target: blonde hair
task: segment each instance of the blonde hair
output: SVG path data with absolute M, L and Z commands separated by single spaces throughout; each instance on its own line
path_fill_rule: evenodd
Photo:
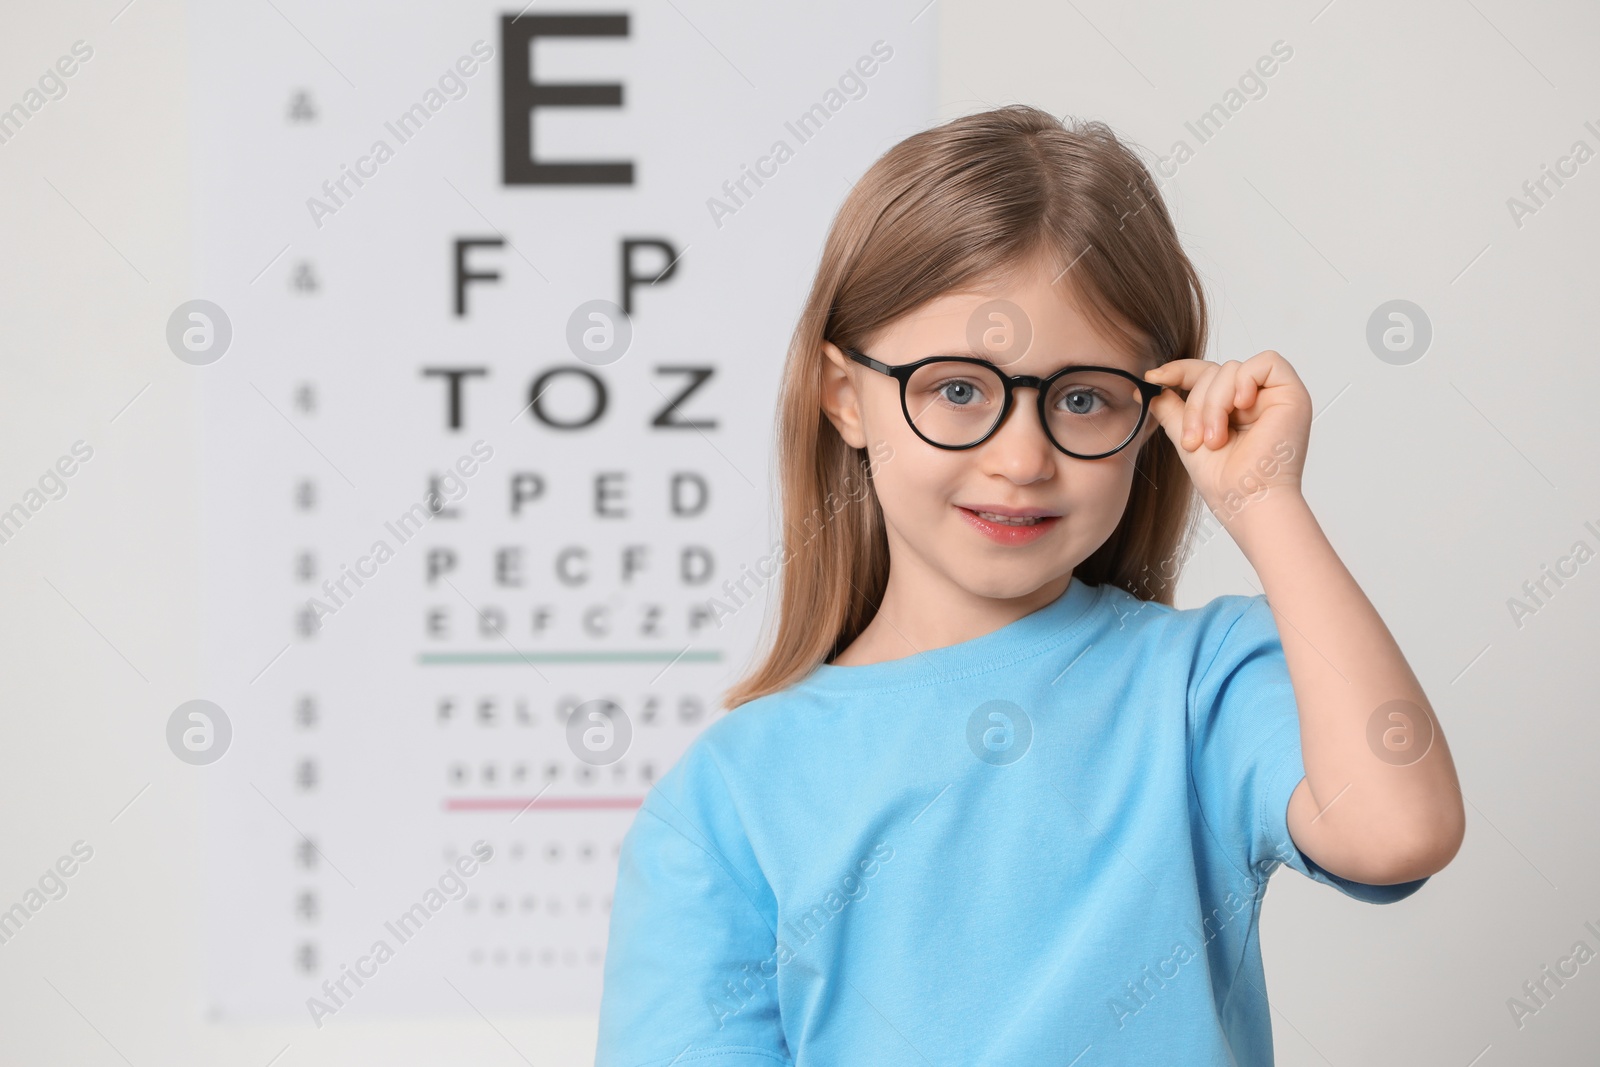
M 1032 106 L 1010 105 L 957 118 L 900 141 L 873 164 L 845 198 L 830 229 L 811 291 L 794 331 L 781 384 L 776 436 L 783 528 L 776 633 L 758 664 L 722 696 L 727 709 L 785 688 L 853 642 L 875 615 L 889 576 L 889 544 L 864 451 L 845 444 L 821 404 L 823 342 L 866 349 L 875 333 L 941 295 L 1009 278 L 1042 255 L 1057 261 L 1084 313 L 1155 366 L 1179 358 L 1204 358 L 1208 316 L 1199 276 L 1184 252 L 1158 189 L 1141 159 L 1103 123 L 1060 119 Z M 1113 584 L 1144 600 L 1171 605 L 1181 562 L 1178 553 L 1194 522 L 1196 493 L 1172 443 L 1157 429 L 1140 449 L 1127 507 L 1115 531 L 1072 573 L 1087 585 Z

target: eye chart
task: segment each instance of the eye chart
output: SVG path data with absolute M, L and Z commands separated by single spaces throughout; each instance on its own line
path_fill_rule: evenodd
M 934 122 L 933 11 L 868 9 L 840 0 L 772 7 L 670 2 L 605 7 L 411 2 L 383 6 L 198 2 L 192 6 L 195 299 L 174 311 L 167 338 L 201 383 L 206 712 L 172 743 L 222 754 L 204 759 L 209 1017 L 301 1019 L 316 1028 L 366 1016 L 596 1012 L 618 845 L 644 794 L 708 722 L 757 643 L 765 596 L 729 613 L 711 609 L 726 583 L 775 544 L 769 453 L 779 371 L 830 218 L 854 179 L 890 144 Z

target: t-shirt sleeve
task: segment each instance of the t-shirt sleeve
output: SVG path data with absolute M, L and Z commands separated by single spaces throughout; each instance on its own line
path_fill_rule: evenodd
M 692 749 L 647 797 L 623 839 L 609 925 L 595 1067 L 664 1067 L 668 1065 L 713 1064 L 717 1067 L 769 1067 L 792 1063 L 780 1024 L 776 991 L 776 910 L 771 892 L 751 859 L 735 819 L 699 817 L 708 801 L 704 773 L 691 773 L 685 762 L 705 771 L 700 753 Z
M 1295 845 L 1288 829 L 1287 812 L 1290 796 L 1305 775 L 1298 711 L 1276 622 L 1264 595 L 1222 597 L 1216 625 L 1226 627 L 1220 640 L 1209 639 L 1214 653 L 1191 687 L 1189 708 L 1191 776 L 1203 820 L 1234 866 L 1262 883 L 1281 864 L 1366 903 L 1392 903 L 1415 893 L 1428 879 L 1380 886 L 1349 880 L 1321 868 Z M 1201 662 L 1206 660 L 1206 642 L 1203 638 Z

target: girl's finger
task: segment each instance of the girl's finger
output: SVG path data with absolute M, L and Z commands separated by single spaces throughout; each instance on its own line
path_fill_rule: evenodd
M 1182 436 L 1182 446 L 1191 451 L 1197 448 L 1202 441 L 1203 429 L 1202 421 L 1205 398 L 1216 377 L 1218 365 L 1207 362 L 1197 372 L 1197 380 L 1189 387 L 1184 412 Z
M 1261 389 L 1278 384 L 1287 384 L 1283 378 L 1294 379 L 1293 371 L 1276 351 L 1264 350 L 1244 361 L 1237 377 L 1235 409 L 1248 409 L 1255 404 Z
M 1247 410 L 1253 406 L 1259 391 L 1260 385 L 1250 367 L 1250 361 L 1246 361 L 1243 368 L 1243 372 L 1237 376 L 1235 398 L 1234 405 L 1236 409 Z
M 1146 380 L 1185 391 L 1190 390 L 1207 369 L 1216 365 L 1208 361 L 1193 359 L 1176 359 L 1147 372 Z
M 1233 408 L 1241 364 L 1236 360 L 1230 360 L 1219 365 L 1217 374 L 1207 390 L 1201 413 L 1201 426 L 1205 441 L 1213 448 L 1220 447 L 1227 439 L 1229 415 Z

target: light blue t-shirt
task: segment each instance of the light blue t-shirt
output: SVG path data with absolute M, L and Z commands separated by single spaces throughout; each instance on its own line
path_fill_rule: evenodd
M 948 647 L 865 666 L 822 665 L 798 684 L 739 707 L 710 724 L 649 793 L 622 843 L 605 963 L 596 1067 L 835 1065 L 1095 1065 L 1172 1063 L 1253 1067 L 1273 1064 L 1270 1018 L 1258 937 L 1261 899 L 1269 876 L 1281 864 L 1365 902 L 1390 903 L 1414 893 L 1427 879 L 1383 887 L 1352 882 L 1317 867 L 1292 844 L 1287 825 L 1288 797 L 1304 775 L 1296 705 L 1276 624 L 1264 597 L 1222 596 L 1197 609 L 1177 610 L 1074 579 L 1057 601 L 995 631 Z

